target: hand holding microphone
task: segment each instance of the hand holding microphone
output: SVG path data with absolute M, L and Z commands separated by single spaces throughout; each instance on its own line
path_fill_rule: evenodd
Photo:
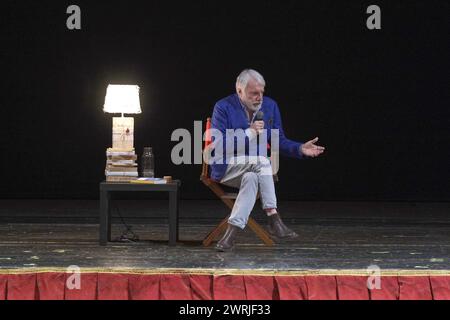
M 263 120 L 264 114 L 262 111 L 258 111 L 256 114 L 254 121 L 251 125 L 250 128 L 256 131 L 258 135 L 261 133 L 264 128 L 264 122 Z

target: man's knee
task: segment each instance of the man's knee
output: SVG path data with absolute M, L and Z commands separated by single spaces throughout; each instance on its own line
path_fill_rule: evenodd
M 252 172 L 248 172 L 243 175 L 242 180 L 241 187 L 245 184 L 250 184 L 257 185 L 258 183 L 258 177 L 256 173 Z
M 253 167 L 255 167 L 255 171 L 260 175 L 268 175 L 272 176 L 272 169 L 270 160 L 267 158 L 262 156 L 258 156 L 258 163 Z

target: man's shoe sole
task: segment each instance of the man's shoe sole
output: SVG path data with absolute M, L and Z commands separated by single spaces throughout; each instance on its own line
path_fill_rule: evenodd
M 298 234 L 294 232 L 285 236 L 281 237 L 273 233 L 270 228 L 268 228 L 268 232 L 271 237 L 278 240 L 285 239 L 292 239 L 300 237 L 298 235 Z
M 227 248 L 217 247 L 216 245 L 215 249 L 216 251 L 221 252 L 228 252 L 232 251 L 234 247 Z

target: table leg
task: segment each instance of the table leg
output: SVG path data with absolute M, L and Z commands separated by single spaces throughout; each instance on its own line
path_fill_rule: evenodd
M 100 226 L 100 245 L 105 246 L 107 242 L 111 240 L 111 220 L 110 213 L 111 215 L 110 208 L 110 192 L 103 190 L 100 193 L 100 218 L 99 222 Z
M 179 210 L 181 195 L 181 191 L 179 188 L 177 191 L 176 212 L 176 239 L 178 242 L 179 238 Z
M 170 191 L 169 194 L 169 246 L 175 246 L 178 238 L 178 191 Z

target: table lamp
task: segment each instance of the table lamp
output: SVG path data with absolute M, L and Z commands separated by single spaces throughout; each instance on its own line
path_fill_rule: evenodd
M 121 113 L 122 117 L 113 117 L 113 125 L 112 130 L 113 134 L 112 139 L 113 143 L 111 148 L 118 150 L 130 150 L 134 148 L 134 117 L 124 117 L 124 114 L 137 114 L 141 113 L 139 94 L 139 87 L 136 85 L 114 85 L 110 84 L 107 88 L 103 110 L 104 112 L 111 113 Z

